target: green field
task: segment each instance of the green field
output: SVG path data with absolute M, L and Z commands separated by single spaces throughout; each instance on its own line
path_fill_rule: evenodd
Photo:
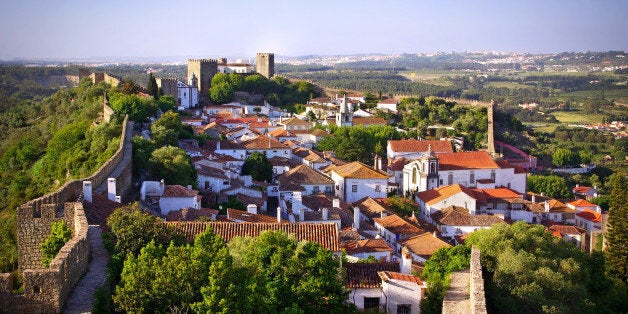
M 578 111 L 572 111 L 568 112 L 562 111 L 551 112 L 562 124 L 585 124 L 602 123 L 604 115 L 600 114 L 590 114 Z
M 532 86 L 514 82 L 490 82 L 485 85 L 486 87 L 505 88 L 513 89 L 526 88 L 535 88 Z
M 617 103 L 620 103 L 625 105 L 628 104 L 628 87 L 618 90 L 608 90 L 603 92 L 605 99 L 609 101 L 613 101 Z M 584 98 L 599 97 L 601 91 L 579 91 L 577 92 L 565 93 L 563 96 L 578 98 Z

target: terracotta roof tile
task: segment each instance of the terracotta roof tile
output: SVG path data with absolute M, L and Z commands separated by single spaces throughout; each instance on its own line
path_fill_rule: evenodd
M 275 139 L 265 136 L 257 136 L 257 137 L 245 141 L 241 143 L 246 149 L 285 149 L 289 147 L 280 142 Z
M 581 194 L 585 194 L 586 193 L 593 188 L 585 186 L 577 186 L 579 187 L 575 187 L 572 189 L 573 193 Z
M 397 100 L 393 98 L 388 98 L 390 99 L 384 99 L 379 101 L 378 103 L 385 104 L 398 104 L 398 101 Z
M 574 206 L 575 207 L 596 207 L 597 205 L 592 203 L 588 201 L 583 199 L 578 199 L 580 200 L 573 201 L 567 204 Z
M 403 158 L 398 158 L 393 160 L 388 166 L 388 170 L 393 171 L 402 171 L 406 163 L 406 159 L 402 157 Z
M 552 234 L 556 236 L 561 237 L 565 235 L 582 234 L 586 233 L 586 231 L 572 225 L 565 225 L 557 223 L 549 222 L 549 223 L 545 225 L 548 231 L 552 233 Z
M 360 213 L 372 219 L 375 218 L 381 217 L 381 213 L 384 212 L 388 214 L 392 214 L 393 212 L 391 208 L 385 205 L 378 202 L 374 199 L 370 197 L 365 197 L 353 203 L 354 207 L 356 206 L 360 209 Z
M 389 231 L 397 235 L 409 235 L 416 234 L 425 233 L 425 231 L 411 224 L 395 214 L 380 218 L 374 218 L 373 221 Z
M 210 228 L 226 242 L 228 242 L 235 237 L 244 237 L 248 236 L 253 237 L 259 236 L 261 232 L 269 230 L 274 231 L 283 231 L 290 234 L 294 234 L 299 241 L 307 241 L 319 243 L 323 247 L 334 252 L 340 252 L 337 225 L 332 223 L 320 224 L 263 223 L 247 223 L 225 222 L 166 222 L 182 231 L 186 237 L 188 241 L 193 241 L 194 237 L 199 234 Z
M 179 210 L 169 212 L 166 216 L 166 221 L 195 221 L 200 219 L 198 218 L 205 217 L 210 218 L 214 216 L 218 215 L 219 211 L 214 209 L 204 208 L 200 209 L 188 208 L 184 208 Z
M 258 214 L 252 214 L 245 211 L 238 210 L 229 208 L 227 210 L 227 215 L 228 219 L 236 221 L 246 222 L 271 223 L 276 223 L 277 219 L 274 217 Z
M 362 253 L 379 252 L 393 252 L 394 250 L 387 243 L 384 239 L 380 238 L 376 239 L 368 239 L 347 243 L 345 246 L 346 253 L 350 255 Z
M 386 121 L 384 118 L 374 117 L 354 117 L 353 120 L 353 125 L 362 125 L 366 126 L 375 125 L 386 125 Z
M 385 271 L 380 271 L 382 272 L 378 272 L 378 274 L 383 281 L 387 282 L 391 280 L 396 280 L 410 282 L 415 283 L 419 286 L 420 286 L 424 285 L 419 277 L 401 273 L 397 272 Z
M 457 206 L 449 206 L 441 210 L 435 212 L 431 216 L 438 224 L 452 226 L 468 226 L 489 227 L 497 223 L 504 223 L 504 220 L 494 215 L 470 215 L 467 209 Z
M 333 185 L 334 181 L 324 175 L 313 169 L 303 164 L 302 164 L 280 175 L 275 180 L 281 184 L 279 185 L 286 184 L 316 184 Z
M 303 125 L 312 126 L 313 124 L 312 122 L 308 122 L 295 117 L 291 118 L 291 119 L 280 122 L 278 122 L 278 124 L 289 125 Z
M 164 190 L 162 197 L 192 197 L 197 196 L 199 192 L 195 190 L 189 189 L 180 185 L 165 185 Z
M 84 205 L 85 215 L 90 225 L 91 224 L 98 224 L 103 228 L 107 228 L 107 219 L 115 209 L 124 206 L 124 204 L 118 203 L 110 200 L 106 197 L 97 193 L 92 193 L 92 202 L 84 200 L 83 203 Z
M 453 149 L 450 141 L 424 140 L 408 139 L 403 140 L 390 140 L 389 143 L 393 151 L 398 152 L 427 152 L 430 144 L 434 153 L 453 153 Z
M 398 262 L 380 262 L 378 263 L 344 263 L 343 266 L 346 270 L 346 286 L 351 289 L 372 289 L 381 287 L 381 279 L 377 273 L 381 271 L 388 271 L 397 272 L 400 270 Z
M 439 249 L 443 247 L 451 247 L 450 244 L 442 240 L 430 233 L 422 233 L 424 234 L 417 235 L 410 238 L 401 242 L 400 244 L 407 247 L 411 252 L 422 257 L 422 258 L 429 259 L 434 252 Z
M 370 179 L 371 178 L 388 178 L 388 174 L 373 169 L 358 161 L 357 161 L 341 166 L 335 166 L 331 171 L 335 173 L 344 178 Z
M 425 204 L 430 205 L 437 203 L 441 201 L 459 193 L 464 193 L 473 198 L 477 198 L 477 194 L 472 190 L 461 185 L 457 184 L 452 185 L 444 186 L 421 192 L 417 193 L 417 197 L 422 200 Z
M 339 240 L 341 244 L 358 241 L 362 239 L 360 233 L 356 230 L 352 228 L 344 228 L 340 230 L 339 231 Z
M 487 152 L 481 151 L 470 151 L 468 152 L 459 152 L 435 154 L 439 161 L 439 170 L 453 170 L 476 169 L 498 169 L 500 168 L 497 163 L 493 160 Z
M 592 211 L 588 209 L 586 209 L 581 212 L 577 213 L 576 215 L 584 219 L 594 222 L 602 222 L 602 215 L 599 213 Z

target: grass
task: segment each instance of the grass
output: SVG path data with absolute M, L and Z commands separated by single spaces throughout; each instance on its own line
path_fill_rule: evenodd
M 487 86 L 485 87 L 506 88 L 512 89 L 529 88 L 535 88 L 532 86 L 514 82 L 490 82 L 484 86 Z
M 551 112 L 562 124 L 583 124 L 602 123 L 604 115 L 600 114 L 588 114 L 583 112 L 577 111 L 568 111 L 570 112 L 562 111 Z
M 610 90 L 604 91 L 604 98 L 607 100 L 617 102 L 624 104 L 628 104 L 628 86 L 627 88 L 616 90 Z M 600 95 L 600 91 L 579 91 L 577 92 L 566 93 L 560 96 L 565 96 L 577 98 L 588 98 L 597 97 Z

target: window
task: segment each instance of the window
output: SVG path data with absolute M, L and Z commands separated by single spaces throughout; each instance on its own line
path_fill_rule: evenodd
M 352 192 L 357 192 L 357 187 L 359 186 L 355 185 L 352 185 Z
M 453 174 L 454 173 L 450 172 L 448 174 L 448 185 L 452 185 L 453 183 Z
M 209 189 L 210 183 L 209 181 L 205 181 L 204 187 L 205 185 L 205 189 Z
M 397 314 L 410 314 L 411 312 L 411 304 L 398 304 L 397 307 Z
M 415 184 L 416 184 L 417 173 L 417 169 L 415 168 L 413 168 L 412 177 L 412 183 Z
M 436 163 L 434 162 L 433 161 L 430 165 L 430 172 L 432 173 L 436 173 Z
M 443 179 L 440 179 L 439 181 L 439 185 L 443 185 Z
M 347 115 L 345 115 L 345 122 L 349 122 L 349 116 Z
M 381 185 L 375 185 L 375 190 L 376 192 L 380 192 L 381 190 Z
M 223 185 L 229 185 L 229 181 L 223 181 Z
M 495 180 L 495 172 L 493 169 L 491 172 L 491 179 L 493 182 L 494 184 Z
M 320 190 L 319 186 L 313 186 L 313 191 L 314 193 L 318 193 Z
M 376 309 L 379 307 L 380 303 L 380 298 L 378 297 L 364 297 L 364 309 Z
M 470 174 L 470 184 L 473 184 L 471 185 L 475 184 L 475 175 L 474 171 L 471 171 Z
M 422 170 L 421 170 L 424 174 L 425 172 L 425 168 L 426 170 L 425 163 L 422 163 Z
M 326 186 L 325 188 L 325 192 L 327 193 L 331 193 L 332 191 L 332 187 L 330 186 Z

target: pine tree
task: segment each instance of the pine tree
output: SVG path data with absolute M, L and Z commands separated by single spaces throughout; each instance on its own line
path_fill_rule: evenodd
M 149 73 L 149 76 L 147 84 L 147 90 L 148 94 L 152 96 L 157 100 L 159 97 L 159 89 L 157 85 L 155 77 L 151 74 L 153 73 Z
M 625 282 L 628 281 L 628 185 L 625 177 L 621 174 L 617 174 L 612 177 L 612 191 L 609 198 L 611 198 L 608 219 L 609 228 L 606 236 L 608 240 L 607 258 L 608 270 L 609 274 Z

